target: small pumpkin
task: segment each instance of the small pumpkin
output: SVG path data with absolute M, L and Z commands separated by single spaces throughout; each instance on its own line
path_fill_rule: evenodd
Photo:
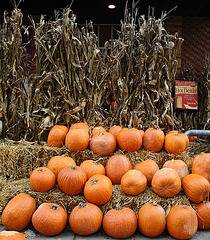
M 146 176 L 148 185 L 151 185 L 151 182 L 154 175 L 159 169 L 159 167 L 155 161 L 150 159 L 148 159 L 146 160 L 136 164 L 133 168 L 140 171 Z
M 65 167 L 74 165 L 75 167 L 76 165 L 76 164 L 74 160 L 70 157 L 62 155 L 60 156 L 55 156 L 50 159 L 47 165 L 47 169 L 48 167 L 55 175 L 57 179 L 57 176 L 60 170 L 61 170 Z
M 189 136 L 189 141 L 191 142 L 192 141 L 196 141 L 198 137 L 196 136 Z
M 62 207 L 57 204 L 53 203 L 42 203 L 37 209 L 34 213 L 32 217 L 32 223 L 34 228 L 39 232 L 47 236 L 53 236 L 58 234 L 63 231 L 66 225 L 68 216 L 66 212 Z
M 69 223 L 72 231 L 77 234 L 81 236 L 86 236 L 94 233 L 98 231 L 100 228 L 102 224 L 103 214 L 100 208 L 94 204 L 90 203 L 84 203 L 80 202 L 72 211 L 69 217 Z
M 101 126 L 97 126 L 93 128 L 92 131 L 92 136 L 97 135 L 98 135 L 103 132 L 106 132 L 106 129 L 103 127 Z
M 209 201 L 205 201 L 207 202 L 204 202 L 197 204 L 196 209 L 197 216 L 198 218 L 198 228 L 201 230 L 206 230 L 210 229 L 210 203 Z
M 169 233 L 173 238 L 178 239 L 187 239 L 191 238 L 196 234 L 198 227 L 198 222 L 197 218 L 196 213 L 193 208 L 187 205 L 176 205 L 171 208 L 167 216 L 167 229 Z
M 198 174 L 204 177 L 210 182 L 210 153 L 204 153 L 206 154 L 201 154 L 193 158 L 195 159 L 193 159 L 192 172 L 194 174 Z
M 109 201 L 112 195 L 112 183 L 110 179 L 107 176 L 103 175 L 96 174 L 96 175 L 91 176 L 87 182 L 85 183 L 84 190 L 84 195 L 86 199 L 90 202 L 95 204 L 100 205 L 104 204 Z
M 0 233 L 0 240 L 27 240 L 25 236 L 21 233 L 16 231 L 3 231 L 1 232 Z
M 99 162 L 100 159 L 95 161 L 93 160 L 86 160 L 81 163 L 80 166 L 84 171 L 86 173 L 87 177 L 88 180 L 91 176 L 92 176 L 96 174 L 106 175 L 105 174 L 105 169 L 103 165 Z
M 150 203 L 145 203 L 140 209 L 138 213 L 138 224 L 140 232 L 144 235 L 148 237 L 156 237 L 162 234 L 166 226 L 166 216 L 165 211 L 161 205 Z
M 162 168 L 162 169 L 156 172 L 153 177 L 151 185 L 154 192 L 160 196 L 165 197 L 172 197 L 179 193 L 181 189 L 181 182 L 180 178 L 178 174 L 174 169 L 170 168 Z
M 113 111 L 114 111 L 116 103 L 116 101 L 112 101 L 111 103 L 111 107 Z
M 169 152 L 170 153 L 176 154 L 180 154 L 185 151 L 186 147 L 186 142 L 185 138 L 180 134 L 178 133 L 170 133 L 172 134 L 167 134 L 165 138 L 165 142 L 164 145 L 165 151 Z
M 62 147 L 65 141 L 65 138 L 68 131 L 68 128 L 66 126 L 62 125 L 56 125 L 52 127 L 48 135 L 47 141 L 47 145 L 50 147 Z
M 39 167 L 32 171 L 32 172 L 30 175 L 30 179 L 29 177 L 31 187 L 36 191 L 41 192 L 46 192 L 55 187 L 56 180 L 56 176 L 54 174 L 49 168 L 43 167 Z
M 62 191 L 67 194 L 72 195 L 76 195 L 82 192 L 84 185 L 85 184 L 87 180 L 87 176 L 85 172 L 84 172 L 82 168 L 73 165 L 73 166 L 66 167 L 64 168 L 58 173 L 57 182 L 60 189 Z
M 144 132 L 143 139 L 143 148 L 146 150 L 154 152 L 160 152 L 162 149 L 164 145 L 165 134 L 164 133 L 161 129 L 157 128 L 149 128 Z
M 202 176 L 197 174 L 190 174 L 183 178 L 182 183 L 183 188 L 185 192 L 185 193 L 190 200 L 195 203 L 199 203 L 203 201 L 208 195 L 210 190 L 210 184 L 208 180 Z
M 1 220 L 3 225 L 8 229 L 14 231 L 20 231 L 27 227 L 29 224 L 32 216 L 36 209 L 36 203 L 34 198 L 25 193 L 20 193 L 11 199 L 7 204 L 4 209 L 2 213 Z
M 137 218 L 135 212 L 131 209 L 130 208 L 117 206 L 115 209 L 112 209 L 107 212 L 104 216 L 103 221 L 103 229 L 106 234 L 114 238 L 128 238 L 134 234 L 137 228 Z
M 174 133 L 179 135 L 183 137 L 185 141 L 186 144 L 185 149 L 186 150 L 189 144 L 189 138 L 184 132 L 176 130 L 171 130 L 173 131 L 168 132 L 166 136 L 169 134 L 174 134 Z
M 80 122 L 72 124 L 69 130 L 76 129 L 86 129 L 87 130 L 89 135 L 90 135 L 90 128 L 88 124 L 83 122 Z
M 116 141 L 117 141 L 117 137 L 118 133 L 122 130 L 122 127 L 117 125 L 113 125 L 115 126 L 112 126 L 109 130 L 110 133 L 114 136 Z
M 124 192 L 129 195 L 137 195 L 141 193 L 146 189 L 147 183 L 147 179 L 140 171 L 133 169 L 128 171 L 122 176 L 121 181 L 121 187 Z

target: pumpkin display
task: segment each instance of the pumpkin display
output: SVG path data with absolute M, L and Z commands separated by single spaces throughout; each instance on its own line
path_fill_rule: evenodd
M 84 203 L 80 202 L 72 211 L 69 217 L 69 224 L 71 228 L 72 231 L 77 234 L 82 236 L 86 236 L 92 234 L 96 232 L 100 229 L 102 222 L 103 218 L 103 214 L 100 208 L 94 204 L 90 203 Z
M 165 134 L 164 133 L 161 129 L 157 128 L 149 128 L 144 132 L 143 139 L 143 148 L 146 150 L 154 152 L 160 152 L 162 149 L 164 145 Z
M 181 189 L 181 182 L 180 178 L 178 174 L 174 169 L 170 168 L 162 168 L 162 169 L 156 172 L 153 177 L 151 185 L 154 192 L 158 195 L 164 197 L 172 197 L 179 193 Z
M 154 175 L 159 169 L 159 167 L 155 161 L 150 159 L 148 159 L 144 161 L 136 164 L 134 167 L 134 169 L 141 171 L 143 173 L 147 179 L 147 181 L 148 185 L 151 185 L 151 182 Z
M 30 175 L 30 179 L 29 177 L 31 187 L 36 191 L 41 192 L 46 192 L 53 188 L 54 188 L 56 181 L 56 177 L 52 171 L 49 168 L 45 167 L 39 167 L 32 171 L 32 172 Z
M 47 165 L 47 169 L 48 167 L 55 175 L 57 179 L 57 176 L 59 172 L 59 171 L 68 166 L 72 166 L 72 165 L 76 166 L 76 164 L 74 160 L 75 159 L 71 159 L 73 158 L 66 156 L 63 155 L 59 156 L 55 156 L 50 159 Z
M 20 231 L 27 227 L 29 224 L 32 216 L 36 209 L 36 203 L 34 198 L 25 193 L 19 193 L 19 194 L 12 198 L 7 204 L 4 209 L 2 213 L 1 220 L 3 225 L 8 229 L 12 231 Z
M 150 203 L 145 203 L 140 209 L 138 213 L 138 225 L 140 232 L 144 235 L 148 237 L 156 237 L 162 234 L 166 226 L 166 216 L 165 211 L 161 205 Z
M 210 229 L 210 203 L 209 201 L 205 201 L 207 202 L 203 202 L 198 204 L 197 203 L 196 210 L 198 221 L 198 229 L 202 230 L 206 230 Z
M 80 167 L 72 165 L 73 166 L 66 167 L 64 168 L 58 173 L 57 182 L 60 189 L 60 190 L 69 195 L 76 195 L 82 192 L 84 185 L 85 184 L 87 180 L 87 176 L 85 172 Z
M 122 177 L 127 171 L 132 169 L 132 166 L 130 161 L 125 155 L 119 154 L 121 155 L 114 155 L 109 158 L 106 165 L 105 170 L 106 170 L 106 174 L 112 182 L 114 184 L 119 184 L 121 183 L 121 179 Z
M 185 151 L 187 147 L 186 147 L 187 145 L 185 137 L 182 134 L 178 133 L 170 133 L 165 136 L 165 141 L 164 145 L 165 151 L 171 153 L 176 154 L 180 154 Z
M 198 174 L 204 177 L 210 182 L 210 153 L 204 153 L 206 154 L 201 154 L 193 158 L 195 159 L 193 159 L 192 172 L 194 174 Z
M 93 160 L 86 160 L 81 163 L 80 166 L 84 171 L 86 173 L 87 177 L 88 180 L 91 176 L 92 176 L 96 174 L 105 175 L 105 169 L 103 165 L 99 162 L 100 159 L 95 161 Z
M 89 135 L 90 135 L 90 128 L 88 124 L 83 122 L 80 122 L 72 124 L 69 130 L 76 129 L 86 129 L 87 130 Z
M 117 141 L 117 137 L 118 133 L 122 130 L 122 127 L 120 126 L 115 125 L 113 126 L 109 129 L 109 131 L 113 136 L 114 136 L 116 141 Z
M 135 128 L 129 127 L 128 128 L 124 128 L 118 133 L 117 138 L 117 143 L 120 149 L 125 151 L 128 152 L 132 152 L 137 151 L 141 148 L 142 144 L 142 136 L 139 130 Z
M 103 175 L 96 174 L 96 175 L 91 176 L 87 182 L 85 183 L 84 190 L 84 195 L 86 199 L 90 202 L 95 204 L 100 205 L 104 204 L 109 201 L 112 195 L 112 183 L 110 179 L 107 176 Z
M 124 192 L 129 195 L 137 195 L 141 193 L 146 189 L 147 183 L 147 179 L 140 171 L 133 169 L 128 171 L 122 176 L 121 181 L 121 187 Z
M 3 231 L 1 232 L 0 233 L 0 240 L 26 240 L 26 238 L 22 233 L 15 231 Z
M 98 135 L 103 132 L 106 132 L 106 129 L 103 127 L 101 126 L 97 126 L 93 128 L 92 131 L 92 136 L 97 135 Z
M 187 166 L 185 162 L 181 160 L 178 159 L 178 160 L 171 159 L 173 160 L 169 160 L 164 163 L 163 168 L 171 168 L 175 170 L 178 174 L 181 180 L 187 175 L 189 174 L 189 171 Z
M 135 212 L 131 209 L 130 208 L 117 206 L 115 209 L 112 209 L 107 212 L 104 216 L 103 221 L 103 229 L 106 234 L 114 238 L 127 238 L 133 235 L 135 232 L 137 228 L 137 218 Z
M 50 147 L 62 147 L 65 141 L 65 138 L 68 131 L 68 128 L 66 126 L 60 125 L 56 125 L 52 127 L 48 135 L 47 141 L 47 145 Z
M 101 133 L 93 135 L 93 136 L 90 141 L 90 145 L 89 146 L 92 151 L 96 154 L 100 156 L 107 156 L 114 152 L 116 148 L 116 141 L 114 137 L 111 133 L 105 132 L 101 132 Z
M 202 176 L 197 174 L 188 174 L 182 181 L 182 185 L 185 193 L 190 200 L 195 203 L 199 203 L 205 199 L 208 195 L 210 190 L 210 184 L 208 180 Z
M 187 239 L 191 238 L 196 234 L 198 227 L 198 222 L 197 218 L 196 213 L 193 208 L 187 205 L 176 205 L 171 208 L 167 216 L 167 229 L 169 233 L 173 238 L 178 239 Z
M 53 236 L 58 234 L 63 231 L 67 223 L 67 219 L 68 217 L 66 212 L 62 207 L 57 204 L 53 203 L 42 203 L 37 209 L 34 213 L 32 217 L 32 223 L 34 228 L 39 232 L 44 235 L 49 236 Z
M 75 152 L 78 151 L 82 151 L 86 149 L 88 147 L 89 143 L 90 137 L 87 130 L 85 129 L 80 129 L 76 128 L 69 131 L 66 136 L 65 143 L 66 147 L 71 151 Z

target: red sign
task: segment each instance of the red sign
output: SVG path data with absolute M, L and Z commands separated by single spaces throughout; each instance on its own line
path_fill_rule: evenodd
M 182 109 L 197 110 L 198 108 L 198 97 L 197 82 L 193 81 L 182 81 L 176 80 L 175 83 L 175 108 L 178 109 Z

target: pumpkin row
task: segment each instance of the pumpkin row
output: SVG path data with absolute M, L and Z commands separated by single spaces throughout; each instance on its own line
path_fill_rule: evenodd
M 127 152 L 131 152 L 138 151 L 142 147 L 146 150 L 154 152 L 160 152 L 164 148 L 167 152 L 171 153 L 180 154 L 187 149 L 189 142 L 188 136 L 175 130 L 170 132 L 165 135 L 161 129 L 157 128 L 149 128 L 145 131 L 130 127 L 126 128 L 123 128 L 119 126 L 114 126 L 109 129 L 108 133 L 105 128 L 101 126 L 95 127 L 92 130 L 90 135 L 90 127 L 85 123 L 82 122 L 71 125 L 70 130 L 66 126 L 60 125 L 55 125 L 50 131 L 48 135 L 47 142 L 48 146 L 53 147 L 62 147 L 64 143 L 70 151 L 82 151 L 89 147 L 95 154 L 102 156 L 107 156 L 114 152 L 117 145 L 122 150 Z
M 68 221 L 72 231 L 81 236 L 86 236 L 95 233 L 102 227 L 105 233 L 110 236 L 116 238 L 127 238 L 133 235 L 138 228 L 142 234 L 148 237 L 158 237 L 167 227 L 167 230 L 171 236 L 177 239 L 188 239 L 194 236 L 198 229 L 210 229 L 210 202 L 201 203 L 196 206 L 196 212 L 191 206 L 183 205 L 177 205 L 172 207 L 169 211 L 167 217 L 164 209 L 159 204 L 147 203 L 142 206 L 136 215 L 132 209 L 118 205 L 103 215 L 102 211 L 97 205 L 87 202 L 81 202 L 73 209 L 68 218 L 67 212 L 60 205 L 53 203 L 42 203 L 36 210 L 36 204 L 35 199 L 25 193 L 20 193 L 9 201 L 2 214 L 2 222 L 6 228 L 12 231 L 20 231 L 27 227 L 31 221 L 35 229 L 42 234 L 49 236 L 53 236 L 62 232 L 66 226 Z M 9 234 L 13 235 L 18 233 L 3 231 L 0 235 Z M 23 240 L 27 238 L 19 238 Z

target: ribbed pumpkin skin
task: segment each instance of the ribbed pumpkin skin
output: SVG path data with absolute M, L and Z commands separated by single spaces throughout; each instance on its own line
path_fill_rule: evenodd
M 45 167 L 39 167 L 32 171 L 32 172 L 29 179 L 30 180 L 30 184 L 32 188 L 36 191 L 41 192 L 46 192 L 53 188 L 54 188 L 56 182 L 56 178 L 53 172 L 49 169 Z
M 105 170 L 104 166 L 100 163 L 96 161 L 92 160 L 86 160 L 80 164 L 80 166 L 84 171 L 87 175 L 87 179 L 88 179 L 92 176 L 96 174 L 105 175 Z
M 122 177 L 127 171 L 132 169 L 132 166 L 129 159 L 124 155 L 120 155 L 122 154 L 118 155 L 114 155 L 108 159 L 105 169 L 106 169 L 106 174 L 112 182 L 114 184 L 119 184 L 121 183 L 121 179 Z
M 110 179 L 106 176 L 102 175 L 94 175 L 85 183 L 84 190 L 84 195 L 86 199 L 90 202 L 95 204 L 100 205 L 104 204 L 109 201 L 112 195 L 112 183 Z
M 0 233 L 0 240 L 26 240 L 25 236 L 19 232 L 15 231 L 3 231 L 1 232 Z
M 88 124 L 83 122 L 79 122 L 79 123 L 72 124 L 69 130 L 76 129 L 86 129 L 87 130 L 89 135 L 90 135 L 90 128 Z
M 134 128 L 124 128 L 118 133 L 117 138 L 117 143 L 119 147 L 121 150 L 125 150 L 127 152 L 132 152 L 137 151 L 141 148 L 142 144 L 142 135 L 138 129 Z
M 185 193 L 190 200 L 195 203 L 199 203 L 204 200 L 208 196 L 210 189 L 210 184 L 208 180 L 202 176 L 197 174 L 188 174 L 182 181 L 182 185 L 185 192 Z
M 163 131 L 160 129 L 153 128 L 149 128 L 144 132 L 143 139 L 143 148 L 146 150 L 154 152 L 159 152 L 163 148 L 164 144 L 165 135 Z
M 140 232 L 144 235 L 148 237 L 156 237 L 162 234 L 166 226 L 166 215 L 164 210 L 161 206 L 157 204 L 147 203 L 148 204 L 144 204 L 140 209 L 138 213 L 138 224 Z
M 204 177 L 210 182 L 210 153 L 206 153 L 204 154 L 199 155 L 195 157 L 194 157 L 193 161 L 192 172 L 194 174 L 198 174 Z
M 9 201 L 4 209 L 1 217 L 2 223 L 5 227 L 12 231 L 20 231 L 27 227 L 29 225 L 31 218 L 33 214 L 36 209 L 36 203 L 34 198 L 25 193 L 20 193 L 13 198 Z
M 103 214 L 100 208 L 94 204 L 90 203 L 81 203 L 75 207 L 72 211 L 69 218 L 69 223 L 72 231 L 79 235 L 84 236 L 86 236 L 94 233 L 99 230 L 101 226 L 103 217 Z
M 167 229 L 169 233 L 173 238 L 178 239 L 188 239 L 192 237 L 196 234 L 198 227 L 198 222 L 196 214 L 192 207 L 185 205 L 177 205 L 173 207 L 172 207 L 169 212 L 167 218 Z
M 66 126 L 60 125 L 55 125 L 50 131 L 48 135 L 47 141 L 47 145 L 51 147 L 62 147 L 65 141 L 65 138 L 68 131 L 68 128 Z
M 201 230 L 206 230 L 210 229 L 210 202 L 208 201 L 205 202 L 197 204 L 196 211 L 198 219 L 198 228 Z
M 155 161 L 150 159 L 148 159 L 144 161 L 136 164 L 133 168 L 140 171 L 146 176 L 148 185 L 151 185 L 151 182 L 154 175 L 159 169 L 159 167 Z
M 114 136 L 116 141 L 117 141 L 117 137 L 118 133 L 122 130 L 122 127 L 118 126 L 114 125 L 116 126 L 112 126 L 109 130 L 110 133 Z
M 137 228 L 137 219 L 136 215 L 133 210 L 129 208 L 124 207 L 118 211 L 117 208 L 109 210 L 104 216 L 103 221 L 103 229 L 106 234 L 114 238 L 119 238 L 119 239 L 123 238 L 127 238 L 133 235 L 135 232 Z
M 58 173 L 57 182 L 60 189 L 62 191 L 67 194 L 72 195 L 76 195 L 82 192 L 84 185 L 85 184 L 87 180 L 87 176 L 86 174 L 80 167 L 76 166 L 69 166 L 71 167 L 66 167 L 64 168 Z
M 173 133 L 171 134 L 167 134 L 165 138 L 165 142 L 164 145 L 165 151 L 173 154 L 180 154 L 185 151 L 186 147 L 186 141 L 185 139 L 181 134 L 177 133 Z
M 155 174 L 153 177 L 152 182 L 151 184 L 154 192 L 160 196 L 165 197 L 172 197 L 179 193 L 181 189 L 181 182 L 180 178 L 178 174 L 174 169 L 168 168 L 162 168 L 162 169 L 155 173 Z
M 66 225 L 68 216 L 67 215 L 66 211 L 60 206 L 56 204 L 52 203 L 44 203 L 39 206 L 35 212 L 32 217 L 32 223 L 35 229 L 42 234 L 43 234 L 47 236 L 53 236 L 58 234 L 63 231 Z

